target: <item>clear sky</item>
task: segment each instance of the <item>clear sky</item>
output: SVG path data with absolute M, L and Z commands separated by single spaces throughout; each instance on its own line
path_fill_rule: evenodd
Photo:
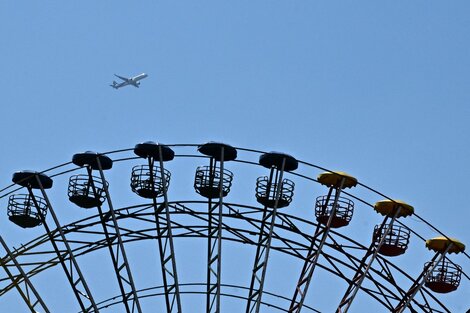
M 0 1 L 0 121 L 3 148 L 0 157 L 0 180 L 3 186 L 10 184 L 12 172 L 25 169 L 41 170 L 71 160 L 72 154 L 86 150 L 105 151 L 132 147 L 139 142 L 151 140 L 167 143 L 201 143 L 211 140 L 222 141 L 235 146 L 287 152 L 302 160 L 351 173 L 362 182 L 394 198 L 402 199 L 416 207 L 416 212 L 450 236 L 470 245 L 468 187 L 470 148 L 469 144 L 470 130 L 470 3 L 466 1 L 196 1 L 10 1 Z M 114 75 L 132 76 L 142 72 L 149 74 L 139 89 L 128 87 L 117 90 L 109 87 Z M 457 296 L 449 298 L 456 313 L 470 308 L 469 282 L 465 281 Z M 465 258 L 457 258 L 466 271 L 470 271 L 470 261 Z M 0 299 L 0 310 L 15 310 Z M 429 238 L 437 234 L 428 229 Z M 423 248 L 424 257 L 432 255 Z M 7 239 L 15 235 L 2 233 Z

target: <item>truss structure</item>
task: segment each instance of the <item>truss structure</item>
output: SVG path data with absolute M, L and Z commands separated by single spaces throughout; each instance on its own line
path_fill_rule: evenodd
M 349 191 L 344 188 L 351 176 L 298 160 L 286 154 L 233 147 L 219 143 L 168 145 L 146 142 L 133 148 L 101 153 L 86 152 L 75 156 L 73 161 L 39 172 L 15 172 L 13 183 L 0 191 L 0 199 L 7 200 L 11 226 L 1 231 L 0 311 L 15 303 L 18 312 L 56 312 L 64 309 L 54 296 L 63 295 L 70 312 L 204 312 L 208 313 L 229 312 L 346 312 L 350 307 L 353 312 L 357 302 L 368 303 L 379 310 L 390 312 L 453 312 L 452 308 L 426 280 L 444 263 L 459 270 L 458 284 L 470 287 L 467 271 L 470 259 L 465 252 L 459 259 L 460 267 L 447 252 L 464 252 L 455 241 L 429 257 L 430 265 L 405 267 L 405 259 L 421 246 L 424 252 L 425 233 L 406 220 L 397 220 L 400 210 L 390 212 L 368 236 L 357 236 L 351 212 L 344 213 L 345 197 L 356 202 L 355 211 L 362 210 L 360 216 L 373 215 L 374 203 L 380 199 L 395 201 L 359 182 Z M 398 227 L 409 229 L 411 245 L 395 256 L 388 255 L 379 249 L 390 243 Z M 74 173 L 85 170 L 86 175 L 77 175 L 69 180 L 69 198 L 62 199 L 52 186 L 52 180 L 62 182 Z M 193 180 L 198 199 L 188 199 L 187 181 Z M 309 206 L 319 194 L 328 193 L 321 200 L 316 212 Z M 311 196 L 294 193 L 294 187 L 305 186 L 300 190 L 312 190 Z M 132 193 L 121 182 L 129 179 L 132 167 Z M 208 166 L 194 167 L 202 160 L 208 160 Z M 268 167 L 269 175 L 254 179 L 255 175 L 266 173 Z M 413 212 L 415 219 L 425 220 Z M 451 240 L 441 231 L 442 238 Z M 73 210 L 74 219 L 67 216 Z

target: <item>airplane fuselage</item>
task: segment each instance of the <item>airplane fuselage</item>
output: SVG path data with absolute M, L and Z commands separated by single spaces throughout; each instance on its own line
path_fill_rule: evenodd
M 132 78 L 130 78 L 134 81 L 136 81 L 146 78 L 148 75 L 144 73 L 143 73 L 141 74 L 140 74 Z
M 115 74 L 113 74 L 124 82 L 118 83 L 115 81 L 113 81 L 112 85 L 109 85 L 112 87 L 116 89 L 129 85 L 131 85 L 138 88 L 140 84 L 140 82 L 139 81 L 149 76 L 145 73 L 142 73 L 138 75 L 130 78 L 123 77 Z

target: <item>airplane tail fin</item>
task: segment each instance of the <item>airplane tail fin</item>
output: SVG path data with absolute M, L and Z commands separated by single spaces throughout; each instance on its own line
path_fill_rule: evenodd
M 118 82 L 114 81 L 113 82 L 110 86 L 116 89 L 117 89 L 117 83 Z

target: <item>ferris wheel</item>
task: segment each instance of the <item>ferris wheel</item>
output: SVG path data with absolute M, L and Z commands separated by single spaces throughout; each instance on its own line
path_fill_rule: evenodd
M 43 171 L 20 171 L 13 173 L 12 184 L 0 191 L 11 227 L 0 232 L 2 274 L 0 278 L 0 310 L 12 312 L 208 312 L 296 312 L 364 312 L 363 307 L 370 308 L 370 312 L 453 312 L 451 303 L 446 303 L 446 295 L 469 286 L 470 276 L 465 272 L 470 260 L 463 243 L 441 231 L 418 215 L 411 204 L 389 197 L 360 182 L 356 177 L 341 171 L 333 171 L 280 152 L 268 152 L 237 147 L 217 142 L 201 144 L 160 144 L 145 141 L 132 148 L 100 153 L 89 151 L 73 155 L 72 160 Z M 410 220 L 417 220 L 431 230 L 427 234 L 413 226 Z M 378 222 L 369 228 L 370 221 Z

